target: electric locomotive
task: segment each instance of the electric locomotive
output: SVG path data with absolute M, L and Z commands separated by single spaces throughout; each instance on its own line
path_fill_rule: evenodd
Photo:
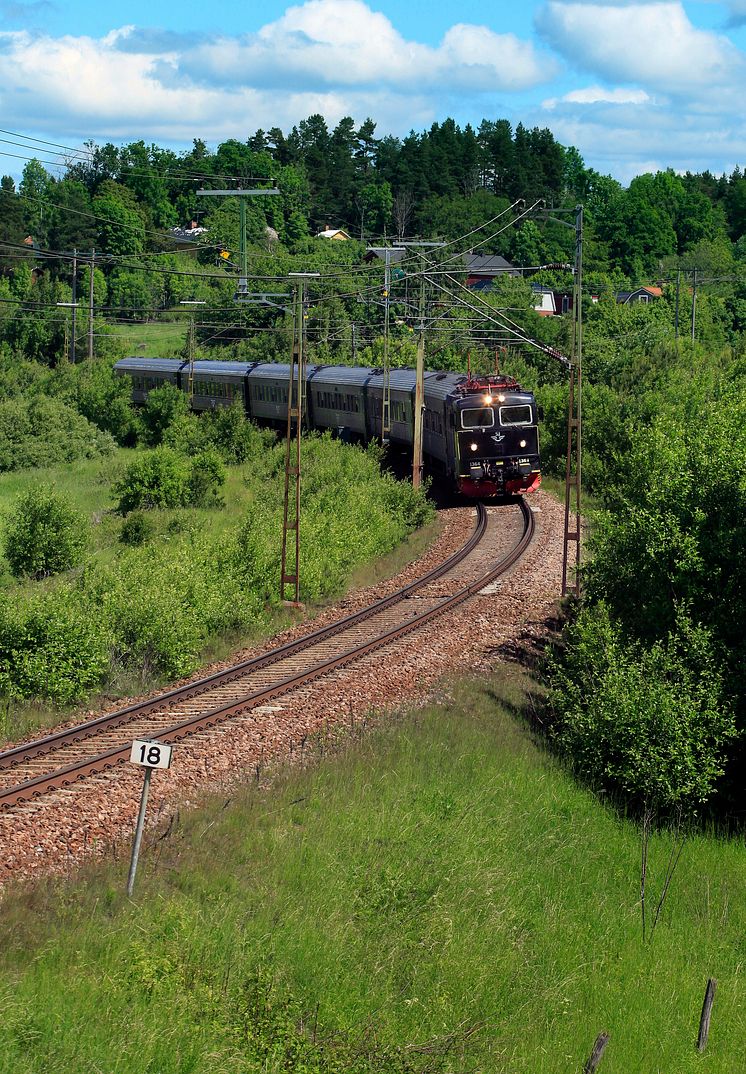
M 428 370 L 424 376 L 423 451 L 428 468 L 469 499 L 530 493 L 541 483 L 537 408 L 533 393 L 525 391 L 512 377 L 496 375 L 477 377 Z M 189 362 L 170 359 L 125 358 L 115 365 L 115 373 L 131 378 L 133 402 L 144 403 L 150 390 L 168 382 L 189 395 L 192 408 L 198 411 L 239 403 L 251 420 L 281 428 L 286 424 L 290 369 L 287 364 L 204 361 Z M 383 412 L 384 379 L 382 370 L 357 367 L 309 365 L 306 369 L 305 398 L 308 427 L 341 433 L 348 439 L 367 442 L 380 438 Z M 413 443 L 416 376 L 413 369 L 397 369 L 390 372 L 390 444 L 406 451 Z

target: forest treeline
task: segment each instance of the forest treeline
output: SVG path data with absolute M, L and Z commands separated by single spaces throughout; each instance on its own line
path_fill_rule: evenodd
M 465 235 L 520 198 L 559 209 L 582 202 L 587 216 L 586 255 L 588 268 L 622 275 L 635 285 L 660 275 L 663 261 L 691 257 L 701 243 L 715 243 L 744 257 L 741 241 L 746 230 L 746 179 L 738 168 L 729 177 L 668 171 L 638 176 L 626 187 L 586 166 L 576 148 L 562 146 L 548 129 L 513 127 L 507 120 L 483 121 L 477 129 L 447 120 L 401 139 L 391 136 L 376 137 L 376 124 L 369 118 L 359 125 L 347 116 L 331 130 L 321 115 L 312 115 L 285 134 L 278 128 L 223 142 L 212 152 L 201 139 L 183 154 L 138 140 L 122 146 L 87 144 L 86 151 L 70 157 L 65 175 L 56 179 L 37 161 L 28 162 L 17 190 L 11 177 L 3 177 L 0 193 L 0 243 L 19 244 L 29 235 L 42 250 L 97 250 L 108 255 L 136 255 L 164 249 L 164 231 L 196 220 L 209 229 L 210 241 L 237 249 L 237 205 L 221 199 L 201 199 L 196 190 L 254 186 L 272 179 L 281 195 L 249 201 L 249 238 L 262 243 L 268 225 L 288 250 L 301 249 L 305 240 L 327 226 L 346 229 L 352 237 L 366 241 L 403 236 L 450 239 Z M 522 264 L 531 264 L 533 256 L 565 255 L 573 244 L 555 221 L 539 221 L 527 229 L 507 230 L 479 249 L 505 254 Z M 0 268 L 7 272 L 15 265 L 12 250 L 0 250 Z

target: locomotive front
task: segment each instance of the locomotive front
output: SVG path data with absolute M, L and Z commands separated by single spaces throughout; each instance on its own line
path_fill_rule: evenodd
M 538 414 L 533 393 L 524 391 L 513 378 L 492 376 L 476 380 L 470 379 L 459 386 L 459 397 L 455 400 L 456 450 L 459 489 L 464 495 L 478 498 L 529 493 L 538 488 L 541 482 L 537 418 Z

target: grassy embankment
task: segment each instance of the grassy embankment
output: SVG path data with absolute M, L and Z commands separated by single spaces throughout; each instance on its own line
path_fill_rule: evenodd
M 115 511 L 114 484 L 137 453 L 120 449 L 112 458 L 0 475 L 0 519 L 23 491 L 50 482 L 90 521 L 91 540 L 84 564 L 54 579 L 15 582 L 0 556 L 0 649 L 19 670 L 0 679 L 5 694 L 0 715 L 0 741 L 19 737 L 33 727 L 56 721 L 61 709 L 48 703 L 82 700 L 103 688 L 106 697 L 126 696 L 190 672 L 203 662 L 287 625 L 291 615 L 280 606 L 277 580 L 282 519 L 282 445 L 261 445 L 245 464 L 228 467 L 220 503 L 202 507 L 151 510 L 146 513 L 153 532 L 140 548 L 121 544 L 122 519 Z M 336 442 L 316 439 L 305 444 L 302 591 L 312 608 L 348 588 L 351 578 L 361 584 L 384 569 L 392 573 L 423 550 L 437 533 L 434 524 L 409 540 L 411 529 L 428 516 L 429 509 L 408 489 L 379 474 L 375 458 Z M 92 673 L 83 662 L 92 651 L 98 661 Z M 383 555 L 385 565 L 371 567 Z
M 125 346 L 128 355 L 152 358 L 177 358 L 185 346 L 187 335 L 187 320 L 182 316 L 177 320 L 170 322 L 138 324 L 119 324 L 110 326 L 113 336 Z
M 743 995 L 746 853 L 743 843 L 699 836 L 688 841 L 652 944 L 642 945 L 639 924 L 638 831 L 577 786 L 533 740 L 522 719 L 531 685 L 515 668 L 501 668 L 492 683 L 458 683 L 454 700 L 368 734 L 303 772 L 279 773 L 270 789 L 252 788 L 188 816 L 161 842 L 150 837 L 134 902 L 123 898 L 127 854 L 92 867 L 69 884 L 6 898 L 1 929 L 0 1070 L 21 1074 L 94 1074 L 274 1071 L 317 1072 L 481 1071 L 499 1074 L 576 1074 L 602 1028 L 611 1034 L 602 1074 L 732 1074 L 742 1068 L 746 1031 Z M 706 977 L 719 979 L 709 1047 L 701 1057 L 694 1047 Z M 652 840 L 653 883 L 659 883 L 672 842 L 664 832 Z

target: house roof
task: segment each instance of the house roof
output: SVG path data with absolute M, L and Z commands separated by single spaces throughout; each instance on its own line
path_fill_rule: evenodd
M 513 265 L 500 255 L 477 255 L 469 253 L 464 255 L 464 262 L 467 272 L 471 275 L 497 275 L 505 272 L 517 275 L 517 271 Z
M 637 288 L 631 291 L 620 291 L 616 293 L 616 299 L 619 304 L 626 304 L 632 299 L 638 296 L 646 295 L 652 298 L 661 298 L 663 293 L 662 287 L 655 285 L 646 285 Z
M 364 260 L 369 263 L 375 257 L 385 262 L 387 250 L 389 255 L 389 264 L 394 264 L 402 260 L 406 255 L 406 250 L 401 247 L 368 247 Z
M 316 237 L 331 239 L 336 238 L 340 238 L 348 240 L 350 239 L 350 235 L 342 229 L 336 228 L 329 228 L 317 233 Z

